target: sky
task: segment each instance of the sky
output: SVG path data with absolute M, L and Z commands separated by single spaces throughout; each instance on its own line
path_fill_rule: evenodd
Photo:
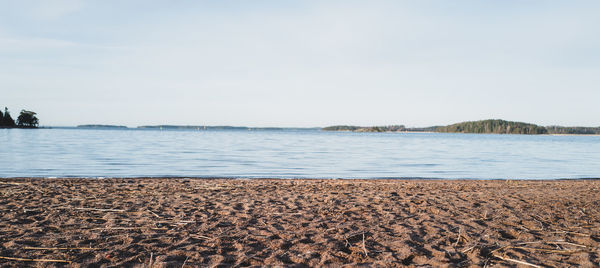
M 288 1 L 284 0 L 262 1 L 166 1 L 0 0 L 0 106 L 7 106 L 15 118 L 21 108 L 36 111 L 43 126 L 70 126 L 82 124 L 109 124 L 134 126 L 159 124 L 312 127 L 344 124 L 368 126 L 401 124 L 418 127 L 494 118 L 545 125 L 600 126 L 600 1 L 550 1 L 546 0 L 462 1 L 433 0 L 405 1 Z

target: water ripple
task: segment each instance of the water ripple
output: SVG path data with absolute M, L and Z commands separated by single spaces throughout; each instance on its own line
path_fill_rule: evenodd
M 182 177 L 244 177 L 251 178 L 264 177 L 287 178 L 443 178 L 494 179 L 498 178 L 529 179 L 584 178 L 600 177 L 600 136 L 545 136 L 409 133 L 361 133 L 306 131 L 189 131 L 131 130 L 45 129 L 34 130 L 0 129 L 0 177 L 48 177 L 52 176 L 115 177 L 177 176 Z

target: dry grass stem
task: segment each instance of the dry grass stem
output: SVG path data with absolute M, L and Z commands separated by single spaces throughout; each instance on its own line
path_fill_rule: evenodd
M 67 263 L 71 263 L 71 261 L 64 260 L 50 259 L 30 259 L 26 258 L 10 257 L 0 256 L 0 259 L 10 260 L 17 261 L 39 262 L 48 262 Z
M 73 208 L 76 210 L 94 211 L 111 212 L 125 212 L 125 210 L 119 209 L 105 209 L 91 208 L 87 208 L 81 207 L 83 208 Z
M 522 261 L 505 257 L 499 255 L 493 254 L 492 256 L 505 261 L 512 262 L 528 266 L 532 267 L 541 268 L 543 267 L 538 265 L 537 265 Z
M 0 184 L 5 185 L 26 185 L 26 183 L 22 183 L 10 182 L 0 182 Z
M 473 246 L 472 246 L 461 251 L 461 253 L 466 253 L 472 250 L 477 246 L 475 245 Z
M 454 247 L 457 247 L 459 242 L 460 242 L 461 238 L 462 231 L 462 227 L 459 227 L 459 231 L 455 244 L 454 242 Z
M 556 233 L 554 234 L 558 233 L 569 234 L 580 236 L 590 237 L 590 235 L 588 234 L 574 232 L 566 231 L 555 231 L 553 232 L 549 232 L 552 233 Z
M 212 240 L 216 238 L 206 237 L 208 236 L 198 235 L 190 234 L 189 236 L 196 239 L 199 239 Z
M 365 243 L 365 235 L 363 231 L 362 236 L 362 245 L 365 256 L 368 257 L 368 254 Z
M 65 247 L 25 247 L 22 249 L 29 250 L 98 250 L 99 248 L 80 247 L 69 248 Z
M 568 254 L 579 253 L 577 252 L 581 252 L 584 250 L 560 250 L 548 249 L 538 248 L 524 247 L 520 247 L 516 246 L 518 247 L 509 247 L 512 249 L 532 250 L 536 251 L 540 251 L 550 253 Z
M 149 212 L 154 216 L 158 218 L 163 218 L 154 212 L 150 210 L 146 210 Z
M 189 256 L 186 256 L 186 258 L 183 263 L 181 267 L 181 268 L 185 268 L 184 267 L 189 258 Z

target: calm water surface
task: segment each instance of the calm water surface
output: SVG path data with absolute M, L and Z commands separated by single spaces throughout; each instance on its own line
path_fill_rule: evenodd
M 242 131 L 140 130 L 58 129 L 0 129 L 0 177 L 131 177 L 154 176 L 203 177 L 335 178 L 470 178 L 489 179 L 502 178 L 521 179 L 600 178 L 600 136 L 539 136 L 423 133 L 368 133 L 326 132 L 313 130 L 299 131 Z

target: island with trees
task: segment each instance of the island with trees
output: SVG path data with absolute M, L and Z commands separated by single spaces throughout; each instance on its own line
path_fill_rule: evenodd
M 436 128 L 436 132 L 463 133 L 482 133 L 505 134 L 548 134 L 548 131 L 545 127 L 527 123 L 501 120 L 495 119 L 497 120 L 489 119 L 491 120 L 472 121 L 459 123 Z
M 343 125 L 326 127 L 321 130 L 327 131 L 341 131 L 364 132 L 429 132 L 452 133 L 507 134 L 518 134 L 535 135 L 544 134 L 567 135 L 600 135 L 600 127 L 576 127 L 548 126 L 546 127 L 528 123 L 509 121 L 497 119 L 488 119 L 490 120 L 471 121 L 458 123 L 445 126 L 436 126 L 420 128 L 408 128 L 402 125 L 364 127 Z
M 35 112 L 26 110 L 22 110 L 16 120 L 13 119 L 10 113 L 5 106 L 4 112 L 0 111 L 0 128 L 37 128 L 39 124 L 39 121 L 37 117 Z

